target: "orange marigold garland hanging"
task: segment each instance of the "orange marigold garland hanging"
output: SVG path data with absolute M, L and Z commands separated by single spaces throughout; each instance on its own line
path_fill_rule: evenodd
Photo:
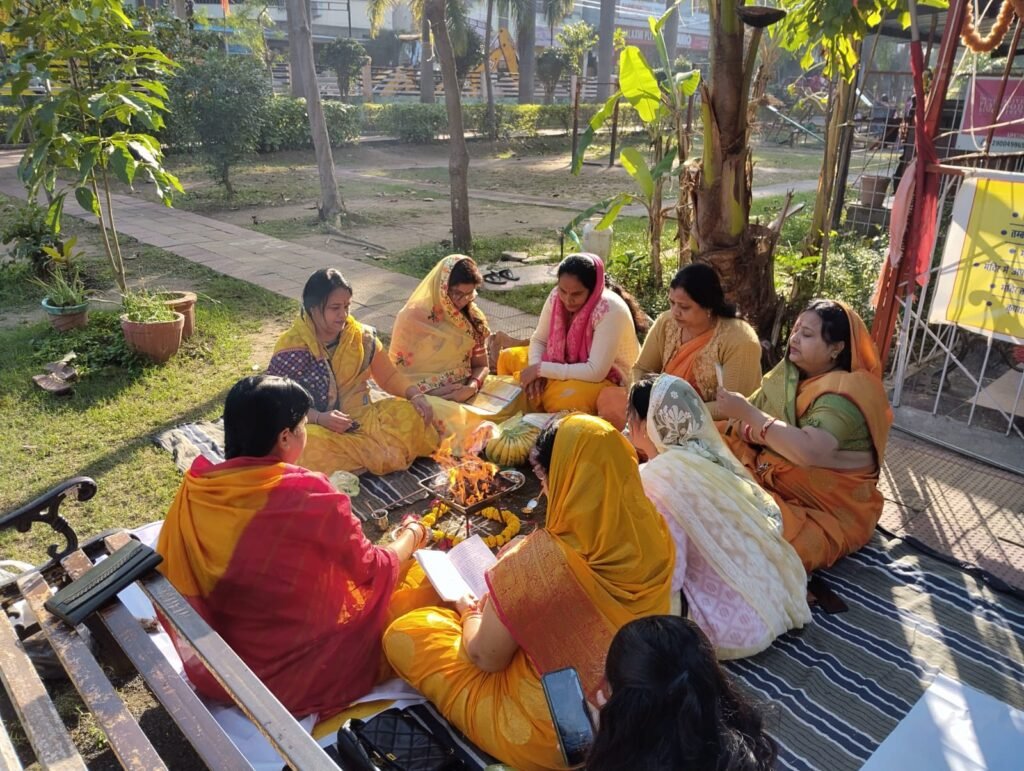
M 987 35 L 982 37 L 975 23 L 973 2 L 967 2 L 963 25 L 961 31 L 961 37 L 965 46 L 975 53 L 989 53 L 1002 43 L 1015 15 L 1022 16 L 1018 9 L 1018 5 L 1024 13 L 1024 0 L 1005 0 L 993 26 Z

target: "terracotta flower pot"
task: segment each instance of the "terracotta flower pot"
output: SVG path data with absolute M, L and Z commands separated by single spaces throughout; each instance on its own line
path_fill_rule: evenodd
M 49 298 L 44 298 L 40 303 L 48 315 L 51 325 L 57 330 L 61 332 L 86 327 L 88 319 L 88 302 L 72 306 L 57 306 L 49 304 Z
M 131 322 L 126 314 L 120 317 L 122 330 L 127 344 L 131 349 L 157 363 L 164 363 L 174 355 L 180 347 L 184 322 L 184 315 L 176 311 L 174 321 L 158 322 Z
M 887 193 L 890 180 L 889 177 L 870 175 L 862 175 L 860 185 L 860 198 L 862 206 L 873 208 L 879 208 L 883 206 Z
M 160 296 L 164 299 L 164 303 L 173 311 L 183 314 L 185 320 L 182 333 L 182 340 L 190 339 L 195 330 L 194 307 L 198 297 L 194 292 L 182 291 L 174 292 L 162 292 Z

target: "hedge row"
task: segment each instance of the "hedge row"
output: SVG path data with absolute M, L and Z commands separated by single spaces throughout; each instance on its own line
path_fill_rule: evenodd
M 18 107 L 6 105 L 0 105 L 0 145 L 9 142 L 17 143 L 19 138 L 8 138 L 8 134 L 16 121 L 19 111 Z

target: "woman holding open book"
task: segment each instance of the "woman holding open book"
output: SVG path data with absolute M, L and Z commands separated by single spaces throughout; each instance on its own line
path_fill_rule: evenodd
M 415 384 L 425 395 L 432 408 L 442 436 L 455 435 L 457 446 L 484 419 L 501 421 L 522 407 L 516 388 L 509 378 L 497 378 L 512 386 L 513 399 L 506 401 L 477 398 L 489 377 L 485 345 L 490 333 L 486 317 L 476 303 L 477 291 L 483 280 L 475 262 L 465 255 L 453 254 L 442 259 L 420 283 L 396 318 L 389 350 L 389 357 L 399 372 Z
M 547 525 L 510 547 L 486 574 L 489 591 L 480 601 L 462 600 L 456 612 L 439 606 L 416 610 L 396 620 L 384 634 L 385 653 L 396 672 L 429 698 L 446 718 L 486 752 L 523 771 L 565 768 L 540 682 L 540 673 L 574 666 L 592 703 L 603 679 L 606 654 L 617 630 L 635 618 L 668 612 L 675 551 L 664 520 L 644 495 L 634 452 L 626 439 L 605 421 L 586 415 L 572 415 L 542 432 L 532 456 L 549 498 Z

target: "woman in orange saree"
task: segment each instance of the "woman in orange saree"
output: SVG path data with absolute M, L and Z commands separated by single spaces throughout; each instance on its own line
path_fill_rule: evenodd
M 303 310 L 291 328 L 278 339 L 267 373 L 292 378 L 304 386 L 313 396 L 314 406 L 309 413 L 309 441 L 298 463 L 311 470 L 330 474 L 337 470 L 356 472 L 368 471 L 378 475 L 408 468 L 417 457 L 430 455 L 440 443 L 431 407 L 416 385 L 395 370 L 373 328 L 359 324 L 349 313 L 353 289 L 336 269 L 315 271 L 303 289 Z M 390 397 L 372 401 L 368 382 L 370 377 Z
M 420 571 L 409 570 L 412 552 L 429 540 L 429 531 L 415 521 L 404 526 L 386 549 L 370 545 L 350 508 L 348 497 L 336 491 L 324 476 L 294 465 L 305 444 L 307 412 L 313 402 L 307 391 L 293 381 L 268 375 L 244 378 L 229 391 L 225 406 L 225 461 L 215 465 L 200 456 L 186 474 L 161 530 L 157 550 L 165 558 L 158 569 L 294 715 L 330 716 L 369 691 L 377 681 L 393 676 L 381 653 L 381 634 L 390 620 L 418 606 L 437 603 L 439 599 Z M 204 696 L 227 701 L 227 696 L 188 645 L 174 639 L 190 680 Z
M 651 375 L 668 374 L 687 381 L 707 404 L 713 418 L 721 418 L 715 401 L 718 385 L 748 396 L 758 387 L 761 377 L 761 347 L 756 333 L 748 323 L 740 318 L 736 307 L 726 302 L 720 280 L 714 269 L 704 263 L 694 263 L 679 270 L 672 280 L 668 294 L 669 308 L 656 319 L 632 368 L 632 381 L 636 382 Z M 626 420 L 626 389 L 617 388 L 603 391 L 598 400 L 598 414 L 622 430 Z M 719 385 L 716 369 L 720 370 L 723 382 Z
M 521 771 L 565 768 L 541 686 L 539 674 L 570 666 L 575 668 L 592 703 L 601 684 L 608 647 L 618 629 L 635 618 L 669 612 L 674 549 L 666 524 L 643 493 L 634 451 L 622 435 L 604 421 L 587 415 L 573 415 L 541 434 L 535 453 L 537 472 L 543 475 L 550 502 L 546 526 L 510 546 L 487 575 L 489 591 L 478 606 L 468 602 L 459 603 L 462 614 L 438 607 L 417 610 L 395 621 L 384 634 L 385 653 L 395 670 L 434 703 L 447 719 L 487 752 Z
M 794 546 L 808 572 L 828 565 L 868 543 L 884 504 L 876 485 L 893 416 L 881 379 L 881 362 L 865 325 L 855 312 L 839 302 L 815 299 L 798 318 L 790 335 L 788 356 L 764 378 L 760 389 L 749 399 L 722 389 L 717 393 L 721 413 L 731 420 L 723 428 L 728 446 L 779 504 L 783 517 L 783 536 Z

